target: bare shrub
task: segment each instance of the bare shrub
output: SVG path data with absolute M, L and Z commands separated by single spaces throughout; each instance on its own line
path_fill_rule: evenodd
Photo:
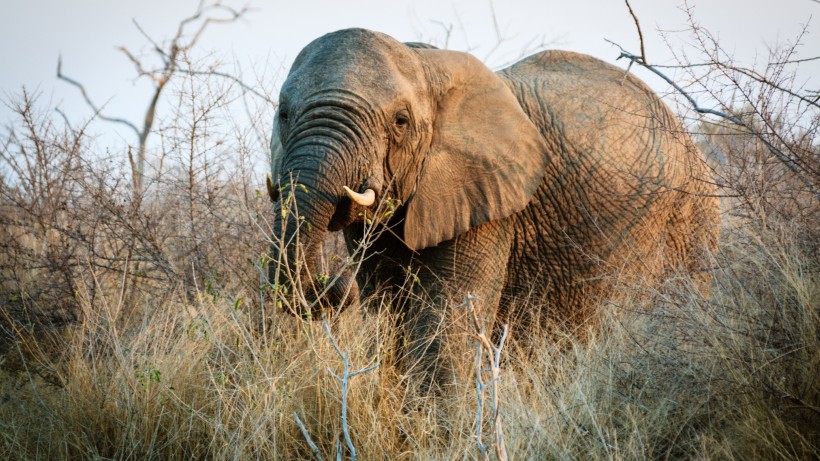
M 37 99 L 24 92 L 19 101 L 11 103 L 19 118 L 17 130 L 12 129 L 2 143 L 0 158 L 3 174 L 0 186 L 0 200 L 2 228 L 0 263 L 0 298 L 11 316 L 36 322 L 42 315 L 52 316 L 56 320 L 64 322 L 76 316 L 72 300 L 78 284 L 82 283 L 80 273 L 87 257 L 94 257 L 94 249 L 76 243 L 94 241 L 87 233 L 97 224 L 95 218 L 102 209 L 89 209 L 92 200 L 85 185 L 89 183 L 113 191 L 121 178 L 104 168 L 91 172 L 83 153 L 88 147 L 84 130 L 59 129 L 48 116 L 35 106 Z M 113 194 L 102 194 L 113 201 L 112 206 L 120 206 Z M 111 159 L 102 159 L 103 166 Z
M 0 298 L 9 319 L 26 324 L 63 323 L 87 317 L 77 297 L 81 289 L 89 293 L 91 306 L 98 295 L 116 293 L 125 300 L 123 309 L 133 310 L 132 300 L 149 294 L 157 298 L 181 295 L 192 301 L 198 285 L 212 294 L 230 286 L 248 291 L 250 304 L 260 308 L 261 256 L 265 252 L 269 203 L 253 185 L 258 183 L 256 168 L 266 163 L 255 133 L 240 129 L 231 104 L 243 96 L 234 85 L 211 81 L 205 76 L 190 75 L 171 84 L 165 91 L 177 97 L 176 111 L 160 121 L 160 144 L 147 163 L 142 193 L 135 203 L 126 156 L 116 150 L 101 152 L 85 124 L 77 128 L 37 106 L 37 98 L 25 93 L 10 102 L 18 118 L 0 144 L 2 244 L 0 250 Z

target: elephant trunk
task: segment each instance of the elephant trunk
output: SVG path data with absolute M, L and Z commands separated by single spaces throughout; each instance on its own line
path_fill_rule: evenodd
M 287 288 L 287 293 L 304 295 L 291 297 L 292 314 L 318 319 L 325 310 L 338 311 L 348 307 L 357 296 L 356 288 L 351 271 L 347 270 L 340 274 L 323 273 L 321 262 L 324 241 L 341 197 L 339 193 L 345 184 L 325 171 L 298 166 L 284 169 L 280 179 L 281 196 L 276 210 L 271 248 L 271 261 L 268 268 L 270 283 Z

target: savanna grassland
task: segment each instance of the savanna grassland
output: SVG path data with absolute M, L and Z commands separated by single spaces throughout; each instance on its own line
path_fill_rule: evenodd
M 511 459 L 820 459 L 820 110 L 816 97 L 796 86 L 788 58 L 798 45 L 772 50 L 771 64 L 752 76 L 708 46 L 691 51 L 707 65 L 684 69 L 677 77 L 734 119 L 698 115 L 683 98 L 677 107 L 709 161 L 722 192 L 721 241 L 707 268 L 713 280 L 706 294 L 688 273 L 676 273 L 663 286 L 620 285 L 598 308 L 599 318 L 581 331 L 532 331 L 530 338 L 507 338 L 494 365 L 481 348 L 480 394 L 468 363 L 462 386 L 445 396 L 427 397 L 409 391 L 393 351 L 397 340 L 387 299 L 375 298 L 324 323 L 300 321 L 282 310 L 283 294 L 265 280 L 271 216 L 276 211 L 264 192 L 265 141 L 273 113 L 265 100 L 274 88 L 250 96 L 242 85 L 213 73 L 183 72 L 196 64 L 181 57 L 162 96 L 175 103 L 151 124 L 145 167 L 136 169 L 139 145 L 118 150 L 103 147 L 91 128 L 105 123 L 69 120 L 34 94 L 20 92 L 4 101 L 17 112 L 0 143 L 0 459 L 62 459 L 334 459 L 337 455 L 367 459 L 468 459 L 507 456 Z M 705 43 L 712 37 L 694 26 L 690 32 Z M 481 342 L 476 330 L 463 330 L 469 341 Z

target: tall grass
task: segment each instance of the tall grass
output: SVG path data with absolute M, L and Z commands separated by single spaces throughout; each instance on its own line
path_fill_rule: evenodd
M 820 454 L 820 316 L 817 260 L 801 246 L 787 227 L 770 233 L 729 225 L 715 263 L 712 297 L 705 298 L 685 274 L 659 291 L 648 287 L 633 303 L 627 299 L 601 306 L 602 319 L 586 340 L 534 331 L 532 337 L 551 337 L 530 349 L 517 347 L 514 337 L 505 349 L 500 386 L 506 449 L 518 459 L 816 459 Z M 44 333 L 18 329 L 15 342 L 3 356 L 0 455 L 6 459 L 299 459 L 313 456 L 292 415 L 295 411 L 326 460 L 331 459 L 342 444 L 340 387 L 329 371 L 340 373 L 342 365 L 320 323 L 301 322 L 279 311 L 268 312 L 263 322 L 240 301 L 249 294 L 229 285 L 218 292 L 197 291 L 192 302 L 183 297 L 132 299 L 140 308 L 130 313 L 117 293 L 90 298 L 85 290 L 77 295 L 85 315 L 84 322 Z M 469 385 L 439 401 L 413 402 L 393 360 L 394 318 L 378 306 L 370 313 L 348 312 L 332 322 L 332 333 L 357 369 L 380 360 L 380 367 L 351 381 L 348 405 L 349 433 L 362 459 L 452 459 L 478 456 L 474 441 L 476 397 Z M 448 428 L 441 430 L 435 407 L 447 406 Z

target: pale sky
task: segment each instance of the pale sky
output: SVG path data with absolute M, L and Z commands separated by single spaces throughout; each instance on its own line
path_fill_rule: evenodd
M 252 67 L 288 68 L 300 49 L 313 39 L 333 30 L 356 26 L 382 31 L 404 41 L 443 39 L 444 25 L 453 25 L 450 49 L 470 49 L 483 60 L 496 42 L 492 11 L 507 42 L 487 60 L 492 67 L 511 61 L 529 42 L 550 41 L 552 47 L 588 53 L 625 68 L 626 62 L 615 62 L 618 50 L 603 40 L 607 38 L 639 53 L 637 33 L 623 0 L 462 0 L 270 1 L 256 0 L 244 21 L 228 25 L 215 24 L 205 33 L 198 55 L 212 54 L 227 62 L 240 62 L 246 75 Z M 144 112 L 151 86 L 144 80 L 136 80 L 133 66 L 116 48 L 123 45 L 135 52 L 148 52 L 147 43 L 131 22 L 135 18 L 150 35 L 159 40 L 172 36 L 180 19 L 193 13 L 198 0 L 0 0 L 0 97 L 4 101 L 26 88 L 40 93 L 41 103 L 59 106 L 70 118 L 84 119 L 92 115 L 74 88 L 56 79 L 57 58 L 62 55 L 64 73 L 84 83 L 98 104 L 106 103 L 106 113 L 138 122 Z M 765 62 L 769 45 L 794 39 L 801 26 L 809 21 L 811 32 L 805 39 L 799 58 L 820 56 L 820 4 L 811 0 L 689 0 L 699 23 L 719 36 L 724 48 L 733 52 L 742 65 Z M 686 17 L 681 8 L 684 0 L 630 0 L 640 20 L 650 63 L 668 63 L 671 55 L 658 30 L 669 31 L 669 40 L 676 49 L 684 46 L 688 37 L 678 31 L 685 29 Z M 811 88 L 820 89 L 820 62 L 816 61 L 801 66 L 800 76 Z M 655 88 L 662 91 L 666 85 L 646 72 L 638 75 Z M 11 115 L 6 107 L 0 105 L 0 126 L 7 125 Z M 245 5 L 245 1 L 224 0 L 233 7 Z M 96 125 L 101 131 L 111 127 Z

